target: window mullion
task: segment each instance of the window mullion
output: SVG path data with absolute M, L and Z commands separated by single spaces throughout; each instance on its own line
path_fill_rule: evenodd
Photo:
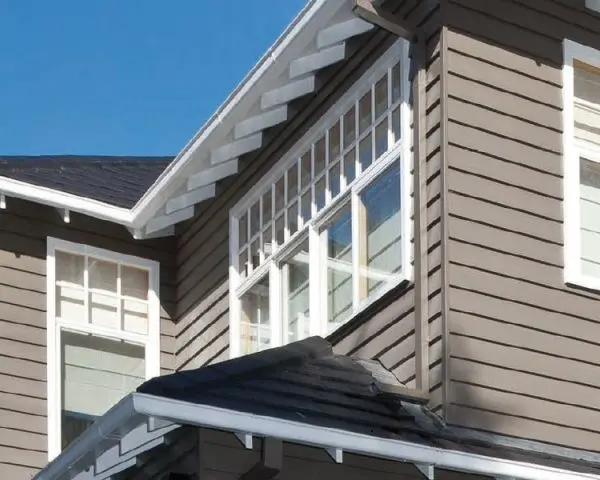
M 324 266 L 322 260 L 325 255 L 321 251 L 320 245 L 321 239 L 317 229 L 314 225 L 309 228 L 309 323 L 309 329 L 311 336 L 320 335 L 324 335 L 322 324 L 323 310 L 324 312 L 323 304 L 326 300 L 326 294 L 322 295 L 320 285 L 320 279 Z
M 360 223 L 358 216 L 359 210 L 359 196 L 355 189 L 351 193 L 351 214 L 352 218 L 351 222 L 352 234 L 352 271 L 353 311 L 357 310 L 360 298 L 361 287 L 360 282 L 360 250 L 361 246 L 359 245 L 360 237 L 361 236 L 359 227 Z
M 89 296 L 89 258 L 87 254 L 84 257 L 84 309 L 85 323 L 87 324 L 91 323 L 90 313 Z
M 274 347 L 281 346 L 282 342 L 282 323 L 283 319 L 282 310 L 282 280 L 279 267 L 276 262 L 271 261 L 269 268 L 269 317 L 271 336 L 271 346 Z

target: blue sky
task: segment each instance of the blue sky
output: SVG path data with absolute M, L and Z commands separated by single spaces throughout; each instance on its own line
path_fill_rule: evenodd
M 160 155 L 177 153 L 220 104 L 304 5 L 305 0 L 0 0 L 0 155 L 19 154 L 61 154 Z

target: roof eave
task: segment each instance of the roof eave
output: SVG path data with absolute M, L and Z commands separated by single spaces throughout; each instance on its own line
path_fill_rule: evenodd
M 65 451 L 33 478 L 40 480 L 56 480 L 68 473 L 76 476 L 78 468 L 82 470 L 90 466 L 99 453 L 98 445 L 108 440 L 119 441 L 115 434 L 124 435 L 124 425 L 131 425 L 134 418 L 159 418 L 178 424 L 205 427 L 234 432 L 246 432 L 256 436 L 277 438 L 289 442 L 330 449 L 338 449 L 352 453 L 464 472 L 502 478 L 518 478 L 522 480 L 600 480 L 598 475 L 581 473 L 534 464 L 445 449 L 398 440 L 388 439 L 337 429 L 312 425 L 296 421 L 264 416 L 211 406 L 198 404 L 134 392 L 126 397 L 95 423 Z

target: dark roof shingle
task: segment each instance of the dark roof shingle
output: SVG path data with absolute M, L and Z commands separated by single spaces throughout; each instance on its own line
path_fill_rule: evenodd
M 0 176 L 28 183 L 34 185 L 53 189 L 102 202 L 119 207 L 132 208 L 170 163 L 173 157 L 157 157 L 56 155 L 54 156 L 0 156 Z

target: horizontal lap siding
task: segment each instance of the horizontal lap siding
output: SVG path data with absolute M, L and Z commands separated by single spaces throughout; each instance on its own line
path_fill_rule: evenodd
M 69 225 L 65 224 L 56 210 L 9 198 L 7 208 L 2 214 L 0 236 L 0 478 L 28 478 L 47 462 L 46 315 L 46 237 L 51 236 L 74 242 L 85 243 L 102 248 L 161 261 L 161 290 L 162 304 L 161 337 L 161 363 L 164 372 L 172 370 L 174 365 L 174 330 L 171 318 L 174 302 L 174 258 L 172 241 L 135 242 L 124 228 L 74 214 Z
M 382 31 L 369 36 L 346 63 L 329 71 L 324 85 L 314 97 L 300 106 L 296 114 L 288 124 L 268 137 L 272 140 L 259 152 L 245 159 L 244 168 L 240 174 L 222 183 L 216 199 L 204 204 L 196 218 L 187 224 L 179 239 L 178 252 L 177 296 L 178 300 L 177 367 L 181 369 L 193 368 L 227 359 L 229 343 L 229 288 L 228 279 L 229 257 L 229 211 L 248 190 L 252 188 L 303 134 L 352 84 L 393 41 L 392 37 Z M 392 307 L 393 314 L 375 315 L 373 322 L 378 323 L 379 327 L 369 327 L 369 321 L 363 323 L 356 334 L 364 337 L 368 333 L 361 333 L 361 329 L 379 328 L 382 322 L 389 326 L 399 317 L 409 313 L 405 323 L 395 337 L 389 339 L 384 347 L 390 364 L 400 372 L 414 355 L 414 320 L 411 313 L 413 304 L 407 305 L 407 299 L 399 299 Z M 352 341 L 342 337 L 340 350 L 350 351 Z M 407 349 L 399 338 L 413 339 L 413 347 Z M 402 372 L 405 380 L 410 381 L 415 372 Z
M 526 438 L 587 449 L 600 450 L 600 295 L 565 287 L 563 280 L 563 220 L 561 84 L 562 39 L 566 37 L 599 48 L 600 20 L 565 0 L 499 0 L 491 3 L 474 0 L 450 0 L 445 21 L 449 24 L 448 51 L 448 186 L 450 376 L 448 419 L 450 423 Z

